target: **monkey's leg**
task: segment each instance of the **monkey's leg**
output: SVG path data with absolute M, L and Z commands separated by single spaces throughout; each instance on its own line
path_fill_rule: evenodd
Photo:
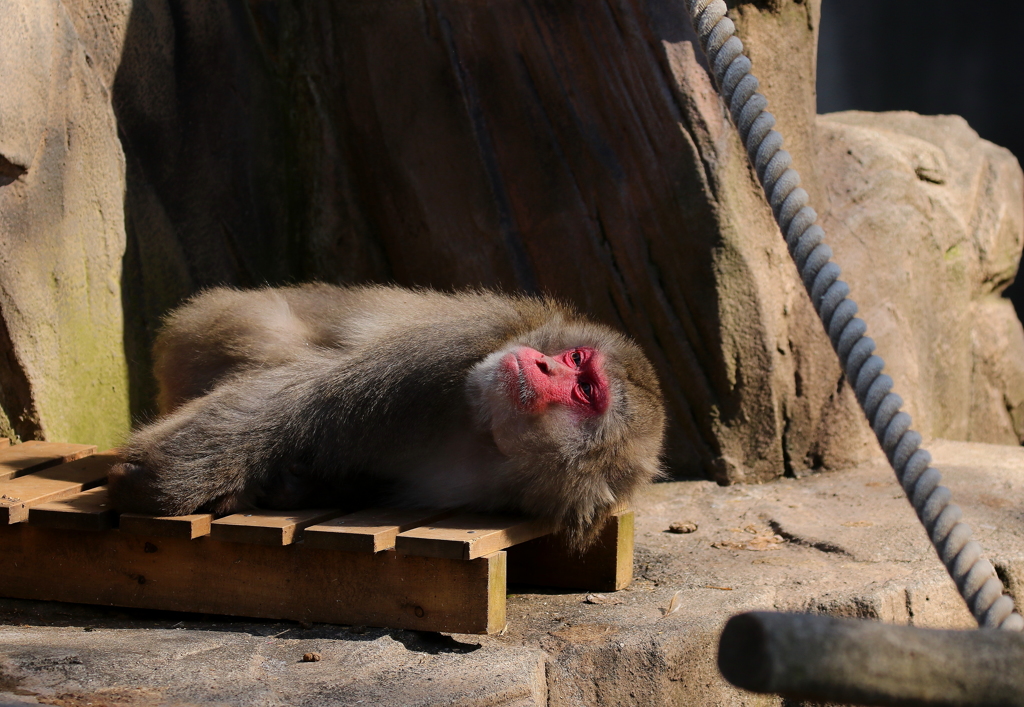
M 292 312 L 286 297 L 287 290 L 264 289 L 243 291 L 226 288 L 215 288 L 199 294 L 167 316 L 154 345 L 154 372 L 159 388 L 158 404 L 161 413 L 172 412 L 187 401 L 212 391 L 220 383 L 247 368 L 280 365 L 301 356 L 309 341 L 310 328 Z

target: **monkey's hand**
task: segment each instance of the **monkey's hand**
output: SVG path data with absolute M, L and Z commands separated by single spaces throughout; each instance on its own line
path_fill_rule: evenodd
M 197 512 L 230 513 L 254 507 L 262 496 L 281 485 L 275 475 L 282 468 L 294 475 L 294 462 L 282 462 L 289 452 L 281 447 L 289 437 L 288 422 L 302 415 L 313 382 L 282 369 L 270 369 L 228 380 L 206 395 L 193 400 L 152 424 L 136 431 L 122 451 L 124 462 L 113 467 L 108 476 L 110 493 L 115 506 L 123 512 L 138 512 L 159 515 L 183 515 Z

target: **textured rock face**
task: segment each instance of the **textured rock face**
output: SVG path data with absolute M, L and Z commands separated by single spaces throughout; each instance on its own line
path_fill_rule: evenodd
M 1024 394 L 1024 334 L 1009 302 L 999 297 L 1017 271 L 1024 234 L 1024 180 L 1016 160 L 1009 151 L 980 139 L 961 118 L 949 116 L 925 117 L 910 113 L 879 114 L 850 112 L 819 117 L 819 172 L 828 188 L 827 214 L 821 221 L 865 319 L 917 429 L 929 436 L 1018 445 L 1024 438 L 1021 407 Z
M 841 440 L 830 432 L 854 410 L 824 337 L 801 290 L 718 97 L 694 52 L 689 22 L 676 2 L 616 0 L 596 8 L 533 2 L 434 2 L 415 4 L 353 0 L 337 4 L 253 3 L 250 16 L 221 3 L 153 2 L 133 6 L 113 96 L 128 162 L 126 301 L 132 359 L 141 362 L 158 316 L 185 293 L 216 281 L 248 285 L 303 277 L 345 281 L 384 280 L 446 288 L 480 286 L 551 293 L 632 334 L 655 359 L 673 412 L 668 463 L 677 473 L 712 474 L 724 480 L 773 478 L 786 470 L 842 463 L 866 452 L 863 435 Z M 768 79 L 788 87 L 784 115 L 804 143 L 812 136 L 814 3 L 739 4 L 744 28 L 772 61 Z M 776 52 L 768 38 L 782 33 L 803 52 Z M 134 372 L 133 389 L 141 388 L 147 376 Z
M 70 0 L 36 3 L 1 0 L 3 84 L 20 88 L 0 109 L 0 231 L 9 243 L 0 266 L 1 405 L 19 434 L 105 442 L 127 426 L 127 409 L 145 413 L 152 396 L 148 348 L 161 315 L 190 293 L 212 284 L 254 285 L 312 279 L 342 282 L 387 281 L 444 288 L 481 286 L 550 293 L 635 336 L 658 366 L 672 418 L 667 464 L 676 473 L 755 481 L 847 464 L 878 453 L 775 227 L 732 126 L 699 58 L 681 3 L 666 0 L 615 0 L 596 6 L 530 0 L 306 3 L 293 0 Z M 909 343 L 894 334 L 890 366 L 909 401 L 923 432 L 972 439 L 1017 439 L 1024 375 L 999 347 L 1023 347 L 1018 327 L 995 297 L 1020 251 L 1019 172 L 996 148 L 962 137 L 916 136 L 915 150 L 945 162 L 885 170 L 846 156 L 835 134 L 861 135 L 864 156 L 909 149 L 871 126 L 814 121 L 814 48 L 820 4 L 815 0 L 733 2 L 733 14 L 818 209 L 839 225 L 856 216 L 902 228 L 889 214 L 935 204 L 965 234 L 932 253 L 929 228 L 919 228 L 900 272 L 915 272 L 916 289 L 870 268 L 876 256 L 839 244 L 836 249 L 873 330 L 884 344 L 892 307 L 925 322 Z M 861 185 L 859 201 L 843 202 L 848 185 Z M 867 246 L 886 229 L 857 231 Z M 882 179 L 895 169 L 910 181 Z M 933 300 L 944 310 L 929 318 Z
M 128 425 L 126 365 L 123 351 L 120 291 L 121 262 L 124 252 L 124 160 L 110 103 L 109 82 L 83 42 L 66 4 L 55 0 L 1 0 L 0 5 L 0 167 L 0 349 L 0 434 L 85 441 L 108 445 L 117 441 Z M 103 25 L 107 21 L 94 16 L 93 23 Z

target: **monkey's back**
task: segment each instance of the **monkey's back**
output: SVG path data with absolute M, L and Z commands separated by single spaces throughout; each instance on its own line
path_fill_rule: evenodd
M 293 362 L 312 353 L 329 350 L 333 356 L 357 356 L 370 349 L 397 344 L 415 349 L 429 344 L 449 354 L 451 346 L 483 353 L 552 319 L 573 316 L 564 306 L 549 300 L 501 295 L 483 291 L 451 293 L 386 286 L 337 286 L 320 282 L 287 287 L 246 290 L 215 288 L 200 293 L 167 315 L 154 346 L 154 371 L 159 387 L 159 412 L 169 413 L 185 402 L 211 391 L 218 383 L 245 370 Z

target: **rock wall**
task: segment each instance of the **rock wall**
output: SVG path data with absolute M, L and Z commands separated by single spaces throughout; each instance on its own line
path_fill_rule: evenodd
M 386 280 L 445 288 L 483 286 L 554 294 L 631 333 L 652 354 L 665 383 L 673 418 L 668 464 L 679 473 L 712 474 L 723 480 L 770 479 L 785 471 L 848 461 L 867 450 L 862 434 L 851 444 L 829 432 L 853 410 L 848 393 L 837 392 L 839 371 L 798 285 L 730 123 L 694 50 L 688 22 L 676 3 L 618 0 L 594 6 L 501 0 L 484 4 L 439 0 L 421 4 L 352 0 L 333 4 L 251 2 L 249 14 L 223 3 L 153 2 L 133 6 L 113 96 L 128 161 L 126 302 L 131 360 L 142 360 L 158 316 L 190 290 L 222 281 L 242 285 L 310 278 L 344 281 Z M 786 118 L 806 144 L 813 132 L 813 55 L 816 3 L 784 3 L 775 8 L 741 5 L 743 27 L 766 49 L 780 32 L 803 52 L 775 54 L 770 78 L 788 87 Z M 827 373 L 797 379 L 798 359 Z M 800 82 L 782 76 L 794 55 Z M 132 389 L 145 388 L 145 367 L 137 368 Z
M 124 430 L 127 408 L 144 415 L 152 401 L 148 348 L 161 315 L 189 293 L 213 284 L 257 285 L 315 278 L 340 282 L 385 281 L 445 288 L 482 286 L 553 294 L 628 332 L 648 351 L 660 371 L 672 417 L 667 464 L 676 474 L 709 475 L 722 481 L 761 480 L 846 464 L 877 452 L 804 291 L 707 72 L 680 3 L 667 0 L 614 0 L 593 4 L 525 0 L 307 3 L 296 0 L 66 0 L 45 5 L 70 20 L 62 57 L 80 56 L 103 99 L 94 111 L 108 120 L 96 134 L 111 143 L 73 186 L 113 195 L 116 210 L 97 198 L 85 205 L 60 192 L 37 209 L 59 211 L 91 253 L 109 253 L 110 259 L 82 270 L 86 283 L 114 271 L 113 284 L 100 294 L 84 288 L 65 300 L 75 311 L 111 313 L 95 338 L 122 373 L 111 394 L 122 410 L 102 423 Z M 731 9 L 816 202 L 839 224 L 846 208 L 832 185 L 873 178 L 855 159 L 837 175 L 834 134 L 857 126 L 814 121 L 814 54 L 819 8 L 817 0 L 737 2 Z M 18 313 L 42 291 L 50 303 L 61 294 L 35 285 L 0 303 L 0 316 L 10 333 L 11 384 L 0 378 L 7 415 L 40 420 L 23 435 L 82 436 L 48 421 L 91 403 L 103 366 L 35 337 L 56 318 L 18 319 Z M 949 412 L 923 418 L 922 431 L 976 438 L 1020 415 L 997 401 L 1024 399 L 1024 370 L 994 354 L 992 330 L 1011 346 L 1024 346 L 1018 324 L 1005 316 L 968 316 L 948 338 L 958 377 L 986 383 L 939 385 L 921 410 L 947 405 Z M 989 212 L 1020 180 L 1015 162 L 992 147 L 984 158 L 948 157 L 948 191 L 960 217 Z M 17 149 L 15 118 L 33 113 L 26 107 L 0 114 L 0 152 L 15 166 L 0 199 L 55 169 Z M 1002 204 L 1007 217 L 972 226 L 970 239 L 1003 249 L 1008 267 L 1020 252 L 1020 199 Z M 857 288 L 859 264 L 842 262 L 863 308 L 883 307 L 890 296 L 883 283 Z M 954 323 L 938 316 L 899 362 L 920 369 L 932 350 L 923 344 Z M 51 391 L 70 390 L 56 372 L 71 362 L 90 377 L 73 402 Z M 934 375 L 897 379 L 904 397 L 914 401 L 946 369 L 933 365 Z M 994 286 L 963 284 L 979 311 L 998 311 Z M 963 245 L 964 284 L 982 276 L 981 250 Z M 0 73 L 22 39 L 4 24 Z M 878 210 L 919 194 L 871 192 Z M 39 6 L 1 0 L 38 23 L 49 23 Z M 974 188 L 980 164 L 992 167 L 989 192 Z M 28 362 L 45 350 L 56 363 L 49 369 L 30 369 Z M 53 240 L 77 264 L 71 234 Z M 913 306 L 926 311 L 931 291 L 920 290 Z M 60 337 L 78 342 L 73 325 L 60 324 Z M 914 262 L 923 279 L 939 260 Z M 29 230 L 11 227 L 12 237 L 28 243 Z M 51 76 L 35 62 L 26 75 Z M 99 170 L 109 163 L 118 171 L 107 180 Z M 877 232 L 855 237 L 870 247 Z M 949 146 L 931 142 L 936 156 Z
M 963 119 L 953 116 L 926 117 L 911 113 L 868 113 L 848 112 L 819 117 L 819 171 L 828 187 L 828 214 L 821 220 L 872 335 L 920 432 L 936 437 L 1017 445 L 1024 437 L 1023 416 L 1024 333 L 1009 301 L 999 296 L 1016 275 L 1024 237 L 1024 179 L 1012 153 L 979 138 Z
M 129 423 L 127 368 L 122 342 L 121 266 L 125 245 L 125 164 L 110 99 L 109 77 L 93 59 L 67 6 L 58 0 L 0 0 L 0 173 L 0 365 L 0 434 L 12 437 L 62 439 L 110 445 L 119 440 Z M 103 18 L 92 18 L 103 27 Z

